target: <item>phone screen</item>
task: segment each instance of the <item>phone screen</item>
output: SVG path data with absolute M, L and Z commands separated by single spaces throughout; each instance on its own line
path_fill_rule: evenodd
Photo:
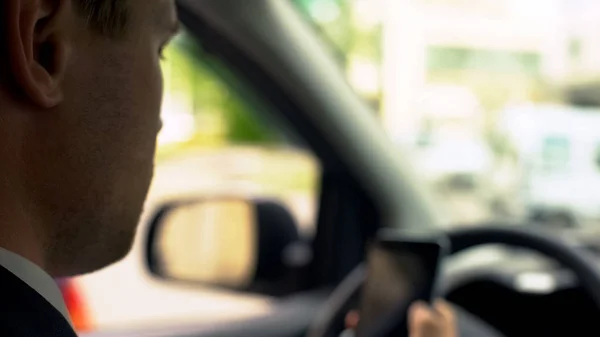
M 374 329 L 396 322 L 406 321 L 406 315 L 409 305 L 416 300 L 431 301 L 433 296 L 439 265 L 442 254 L 442 246 L 439 242 L 379 241 L 370 247 L 367 258 L 367 278 L 363 287 L 360 308 L 360 318 L 357 330 L 357 337 L 370 336 Z

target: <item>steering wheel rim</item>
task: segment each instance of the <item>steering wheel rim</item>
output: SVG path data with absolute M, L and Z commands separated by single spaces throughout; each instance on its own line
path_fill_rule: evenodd
M 448 257 L 469 249 L 490 244 L 500 244 L 513 247 L 529 249 L 542 254 L 556 261 L 574 273 L 582 287 L 590 296 L 598 308 L 600 308 L 600 269 L 595 268 L 596 263 L 586 251 L 571 248 L 566 240 L 521 226 L 487 226 L 483 227 L 462 228 L 450 230 L 446 234 L 452 244 Z M 366 277 L 365 266 L 361 264 L 335 289 L 317 317 L 314 323 L 309 329 L 308 337 L 325 337 L 330 336 L 336 321 L 342 313 L 347 312 L 350 302 L 357 297 L 360 289 Z
M 598 264 L 586 251 L 575 249 L 569 245 L 567 241 L 558 237 L 527 228 L 491 226 L 454 230 L 447 233 L 448 237 L 451 243 L 451 250 L 449 256 L 453 255 L 468 249 L 487 244 L 500 244 L 514 247 L 530 249 L 554 260 L 573 272 L 584 289 L 590 294 L 596 304 L 600 309 L 600 270 L 594 267 Z

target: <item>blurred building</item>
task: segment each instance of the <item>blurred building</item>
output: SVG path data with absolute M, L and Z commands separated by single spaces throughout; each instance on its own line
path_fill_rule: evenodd
M 547 93 L 548 85 L 561 84 L 574 76 L 600 73 L 600 21 L 600 2 L 596 0 L 294 0 L 318 26 L 328 40 L 337 50 L 350 82 L 358 92 L 380 110 L 386 127 L 394 139 L 414 132 L 419 128 L 420 116 L 414 107 L 423 102 L 414 100 L 430 85 L 462 85 L 473 91 L 482 102 L 484 113 L 500 109 L 508 102 L 546 99 L 555 93 Z M 495 120 L 488 120 L 488 124 L 493 124 Z
M 565 2 L 561 0 L 387 0 L 384 5 L 383 54 L 384 93 L 383 97 L 384 119 L 388 130 L 396 137 L 416 129 L 420 117 L 415 112 L 414 99 L 426 84 L 438 82 L 457 83 L 464 79 L 476 83 L 492 79 L 500 85 L 504 79 L 505 83 L 515 85 L 520 79 L 543 78 L 553 81 L 562 81 L 571 73 L 573 40 L 571 34 L 574 11 L 565 12 Z M 593 66 L 593 48 L 581 53 L 579 66 Z M 587 46 L 594 38 L 586 35 L 586 40 L 579 44 Z M 579 27 L 580 33 L 588 33 L 592 30 L 588 27 Z M 589 24 L 598 24 L 598 20 L 594 21 L 590 19 Z M 600 29 L 594 29 L 597 35 Z M 595 42 L 600 45 L 600 38 Z M 466 81 L 465 85 L 473 84 Z

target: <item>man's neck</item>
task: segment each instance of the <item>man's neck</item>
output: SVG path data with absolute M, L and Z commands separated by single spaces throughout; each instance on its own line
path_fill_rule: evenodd
M 31 196 L 25 191 L 23 182 L 31 179 L 22 172 L 27 172 L 22 156 L 19 151 L 26 136 L 22 131 L 26 114 L 14 113 L 14 108 L 12 113 L 3 113 L 1 120 L 3 124 L 0 128 L 0 156 L 3 162 L 0 166 L 0 247 L 10 251 L 23 257 L 47 271 L 44 238 L 46 234 L 37 213 L 29 206 Z M 6 98 L 0 90 L 0 103 L 6 103 Z M 7 104 L 6 110 L 11 110 L 11 104 Z
M 13 207 L 15 202 L 3 203 L 4 198 L 0 198 L 0 247 L 19 255 L 25 258 L 46 271 L 45 258 L 43 244 L 38 233 L 33 224 L 31 216 L 24 212 L 22 207 Z
M 44 260 L 43 254 L 41 254 L 39 249 L 35 245 L 29 244 L 23 244 L 24 240 L 19 240 L 9 237 L 7 240 L 7 236 L 0 233 L 0 248 L 2 248 L 18 255 L 30 261 L 42 269 L 46 270 Z M 4 233 L 4 227 L 3 230 Z

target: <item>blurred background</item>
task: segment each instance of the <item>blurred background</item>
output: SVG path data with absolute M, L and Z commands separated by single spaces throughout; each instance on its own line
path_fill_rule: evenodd
M 593 111 L 600 102 L 596 76 L 600 74 L 600 4 L 592 0 L 441 0 L 397 1 L 375 0 L 292 0 L 320 34 L 347 75 L 348 81 L 373 108 L 393 142 L 410 153 L 412 161 L 440 198 L 440 211 L 448 224 L 473 223 L 495 216 L 525 216 L 529 203 L 546 203 L 537 199 L 553 182 L 551 177 L 543 181 L 550 172 L 566 171 L 566 167 L 589 164 L 587 159 L 570 152 L 574 142 L 594 143 L 593 134 L 581 135 L 581 127 L 600 120 Z M 159 164 L 190 153 L 204 167 L 193 170 L 213 184 L 219 178 L 230 183 L 234 177 L 237 183 L 285 198 L 309 231 L 314 211 L 310 199 L 316 188 L 318 168 L 308 154 L 297 148 L 288 148 L 283 132 L 261 118 L 261 108 L 234 90 L 235 78 L 223 77 L 217 61 L 197 56 L 203 52 L 183 33 L 169 51 L 164 66 L 167 88 L 163 112 L 164 128 L 160 136 Z M 576 130 L 560 130 L 566 120 Z M 600 156 L 599 147 L 586 155 L 593 157 Z
M 435 198 L 435 210 L 446 226 L 470 226 L 489 220 L 529 220 L 551 228 L 580 228 L 585 231 L 597 231 L 600 212 L 590 201 L 600 199 L 600 101 L 600 2 L 593 0 L 281 0 L 293 2 L 337 60 L 351 86 L 369 104 L 397 149 L 407 156 Z M 255 97 L 220 62 L 204 52 L 201 45 L 183 31 L 167 51 L 163 64 L 166 86 L 162 115 L 164 126 L 159 138 L 156 175 L 150 193 L 148 205 L 188 194 L 223 194 L 250 195 L 277 199 L 290 208 L 303 235 L 310 236 L 315 224 L 320 172 L 319 163 L 266 113 L 270 108 Z M 143 284 L 151 282 L 136 255 L 105 271 L 64 282 L 63 288 L 76 324 L 81 331 L 136 325 L 160 324 L 199 317 L 185 306 L 205 306 L 203 319 L 212 324 L 268 313 L 271 298 L 217 290 L 196 291 L 197 301 L 191 304 L 184 287 L 167 296 L 159 291 L 143 293 Z M 144 304 L 161 302 L 162 311 Z M 106 294 L 118 293 L 119 303 Z

